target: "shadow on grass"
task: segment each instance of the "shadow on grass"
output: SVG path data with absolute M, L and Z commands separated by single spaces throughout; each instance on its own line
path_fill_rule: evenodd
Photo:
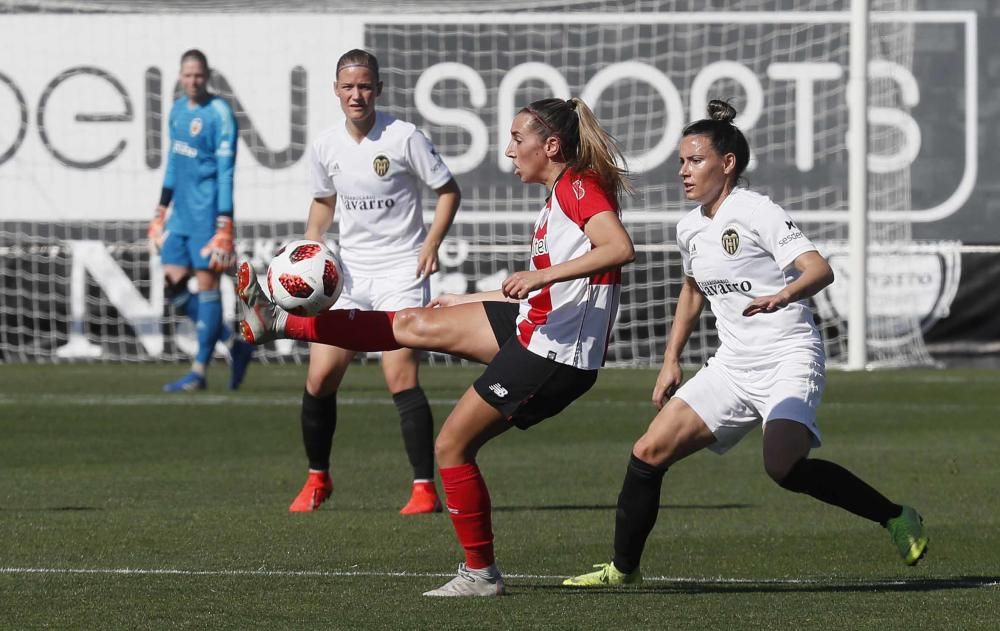
M 614 504 L 596 504 L 588 505 L 558 504 L 544 505 L 523 505 L 493 506 L 491 511 L 496 512 L 541 511 L 614 510 L 618 507 Z M 726 504 L 660 504 L 659 509 L 686 510 L 719 510 L 752 508 L 754 504 L 734 503 Z
M 718 580 L 714 579 L 650 580 L 637 587 L 605 588 L 575 588 L 558 585 L 512 581 L 511 591 L 537 591 L 587 596 L 620 596 L 655 594 L 736 594 L 759 593 L 845 593 L 868 592 L 921 592 L 996 587 L 1000 586 L 1000 576 L 956 576 L 950 577 L 899 578 L 843 580 L 833 579 Z
M 98 511 L 104 509 L 90 506 L 65 506 L 39 507 L 0 507 L 0 512 L 4 511 L 9 512 L 56 512 L 60 511 L 69 512 Z

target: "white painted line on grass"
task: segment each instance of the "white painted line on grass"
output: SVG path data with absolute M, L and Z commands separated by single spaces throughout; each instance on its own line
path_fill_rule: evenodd
M 430 572 L 343 570 L 310 571 L 306 570 L 191 570 L 164 568 L 56 568 L 0 567 L 0 574 L 19 575 L 94 575 L 191 576 L 313 578 L 345 578 L 358 577 L 381 578 L 445 578 L 454 576 L 454 572 Z M 677 583 L 699 585 L 748 585 L 758 584 L 782 586 L 849 586 L 877 588 L 881 587 L 935 585 L 975 588 L 987 588 L 1000 587 L 1000 581 L 989 580 L 994 577 L 928 577 L 907 579 L 767 578 L 644 576 L 644 582 Z M 504 573 L 505 578 L 535 580 L 560 581 L 568 576 L 534 574 Z

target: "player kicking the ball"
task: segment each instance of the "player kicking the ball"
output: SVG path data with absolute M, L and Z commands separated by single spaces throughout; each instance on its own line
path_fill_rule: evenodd
M 622 266 L 634 258 L 633 244 L 620 219 L 619 196 L 629 189 L 623 159 L 614 142 L 581 99 L 551 99 L 539 100 L 522 109 L 512 121 L 506 152 L 522 182 L 544 185 L 548 193 L 533 230 L 529 270 L 513 273 L 497 292 L 442 296 L 433 303 L 439 308 L 415 308 L 393 311 L 330 310 L 314 318 L 296 317 L 276 309 L 262 294 L 248 263 L 240 263 L 237 285 L 243 304 L 242 332 L 248 341 L 258 343 L 281 337 L 331 344 L 361 351 L 413 348 L 439 351 L 487 364 L 484 374 L 461 397 L 437 435 L 435 450 L 450 518 L 465 555 L 456 577 L 441 587 L 425 592 L 429 596 L 495 596 L 504 593 L 504 582 L 494 557 L 490 494 L 475 459 L 479 451 L 489 441 L 512 428 L 526 429 L 556 414 L 592 387 L 604 358 L 619 303 Z

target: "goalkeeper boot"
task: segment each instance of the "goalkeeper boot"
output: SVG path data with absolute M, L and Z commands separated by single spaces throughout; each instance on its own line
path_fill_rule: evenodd
M 309 512 L 318 510 L 325 500 L 329 498 L 333 489 L 333 483 L 327 471 L 310 471 L 306 483 L 289 507 L 289 512 Z
M 237 390 L 243 381 L 254 351 L 254 346 L 239 339 L 234 339 L 230 351 L 230 380 L 228 386 L 230 390 Z
M 562 585 L 581 587 L 608 587 L 632 585 L 639 585 L 642 581 L 642 574 L 638 568 L 632 572 L 627 574 L 620 571 L 612 563 L 594 564 L 595 571 L 564 580 Z
M 468 569 L 464 562 L 458 566 L 458 571 L 456 577 L 437 589 L 425 592 L 423 596 L 442 597 L 469 597 L 500 596 L 506 593 L 503 578 L 495 564 L 483 569 Z
M 399 511 L 401 515 L 421 514 L 430 513 L 439 513 L 443 510 L 433 481 L 417 481 L 412 485 L 410 498 L 406 505 Z
M 163 386 L 163 392 L 173 393 L 174 392 L 188 392 L 202 390 L 206 389 L 206 381 L 204 377 L 192 371 L 187 373 L 180 378 Z
M 276 333 L 283 325 L 284 319 L 288 317 L 279 309 L 275 305 L 263 291 L 259 284 L 255 271 L 247 260 L 241 260 L 238 266 L 237 275 L 236 291 L 240 299 L 241 319 L 239 326 L 242 337 L 248 344 L 259 345 L 276 338 Z
M 911 566 L 915 566 L 927 551 L 929 539 L 924 529 L 922 518 L 916 510 L 908 506 L 903 506 L 901 514 L 897 517 L 888 520 L 886 527 L 889 532 L 890 536 L 905 564 Z

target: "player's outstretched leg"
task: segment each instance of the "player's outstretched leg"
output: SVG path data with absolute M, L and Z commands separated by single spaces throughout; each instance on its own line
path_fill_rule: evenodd
M 460 597 L 501 596 L 506 592 L 502 576 L 495 563 L 484 569 L 470 569 L 466 567 L 465 563 L 461 563 L 458 567 L 457 576 L 439 588 L 425 592 L 423 596 L 440 597 Z

